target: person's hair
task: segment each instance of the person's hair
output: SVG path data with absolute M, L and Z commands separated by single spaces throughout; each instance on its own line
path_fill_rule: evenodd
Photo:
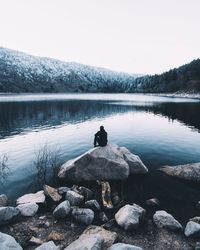
M 100 126 L 100 130 L 104 130 L 104 126 Z

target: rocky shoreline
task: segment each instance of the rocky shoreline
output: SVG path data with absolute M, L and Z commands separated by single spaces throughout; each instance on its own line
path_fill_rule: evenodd
M 68 170 L 72 179 L 78 181 L 77 178 L 89 178 L 89 181 L 85 180 L 85 185 L 77 185 L 53 187 L 44 185 L 42 190 L 32 194 L 26 194 L 16 200 L 16 207 L 9 206 L 6 195 L 0 195 L 0 249 L 25 249 L 30 250 L 35 249 L 39 250 L 46 249 L 74 250 L 77 249 L 107 249 L 111 250 L 126 249 L 133 249 L 137 250 L 146 249 L 200 249 L 200 217 L 196 216 L 185 223 L 180 222 L 175 218 L 169 212 L 164 210 L 162 205 L 156 197 L 143 201 L 143 204 L 130 203 L 122 197 L 121 190 L 126 181 L 120 173 L 120 169 L 131 175 L 145 175 L 149 172 L 137 155 L 131 154 L 127 149 L 109 145 L 103 148 L 96 148 L 75 159 L 68 162 L 61 167 L 60 174 L 61 178 L 69 177 L 67 174 Z M 108 176 L 112 174 L 113 168 L 118 163 L 118 175 L 113 175 L 115 178 L 108 181 Z M 106 176 L 104 171 L 93 171 L 93 168 L 98 169 L 102 164 L 102 157 L 104 156 L 103 162 L 107 169 Z M 95 178 L 100 179 L 102 181 L 95 181 Z M 194 173 L 197 173 L 196 164 Z M 122 179 L 124 184 L 121 186 Z M 92 177 L 93 183 L 90 183 Z

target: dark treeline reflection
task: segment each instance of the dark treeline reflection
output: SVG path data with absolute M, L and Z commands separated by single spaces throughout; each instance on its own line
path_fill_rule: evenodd
M 105 117 L 109 115 L 118 113 L 122 113 L 135 109 L 131 106 L 117 105 L 109 105 L 102 101 L 75 100 L 71 101 L 51 101 L 29 102 L 10 102 L 0 103 L 0 138 L 1 138 L 26 131 L 43 127 L 47 127 L 58 126 L 64 123 L 77 123 L 92 119 L 98 118 Z
M 122 102 L 115 103 L 106 101 L 84 100 L 71 100 L 67 101 L 50 101 L 28 102 L 4 102 L 0 103 L 0 138 L 4 138 L 8 136 L 35 129 L 44 127 L 47 128 L 54 126 L 58 126 L 64 123 L 69 123 L 71 124 L 104 117 L 111 115 L 133 111 L 143 111 L 161 115 L 167 117 L 172 120 L 177 120 L 188 126 L 200 131 L 200 103 L 155 103 L 150 105 L 148 104 L 140 106 L 134 106 L 134 103 L 129 103 L 132 105 L 126 105 Z
M 159 114 L 163 116 L 168 117 L 171 121 L 176 120 L 199 132 L 200 132 L 200 103 L 160 103 L 153 106 L 145 107 L 146 112 L 147 111 L 152 112 L 155 114 Z M 141 109 L 144 110 L 144 108 Z

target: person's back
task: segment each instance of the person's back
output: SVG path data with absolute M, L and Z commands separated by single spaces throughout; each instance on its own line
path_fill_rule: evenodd
M 94 143 L 95 148 L 97 146 L 97 142 L 99 146 L 106 146 L 107 144 L 107 132 L 105 131 L 103 126 L 101 126 L 100 129 L 100 131 L 99 131 L 95 134 Z

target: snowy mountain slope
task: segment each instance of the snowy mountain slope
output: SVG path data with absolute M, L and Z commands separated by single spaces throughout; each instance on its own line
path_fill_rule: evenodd
M 74 63 L 69 63 L 49 58 L 39 57 L 32 56 L 24 53 L 4 48 L 0 48 L 0 92 L 126 92 L 130 87 L 138 75 L 131 75 L 124 73 L 118 73 L 110 70 Z

